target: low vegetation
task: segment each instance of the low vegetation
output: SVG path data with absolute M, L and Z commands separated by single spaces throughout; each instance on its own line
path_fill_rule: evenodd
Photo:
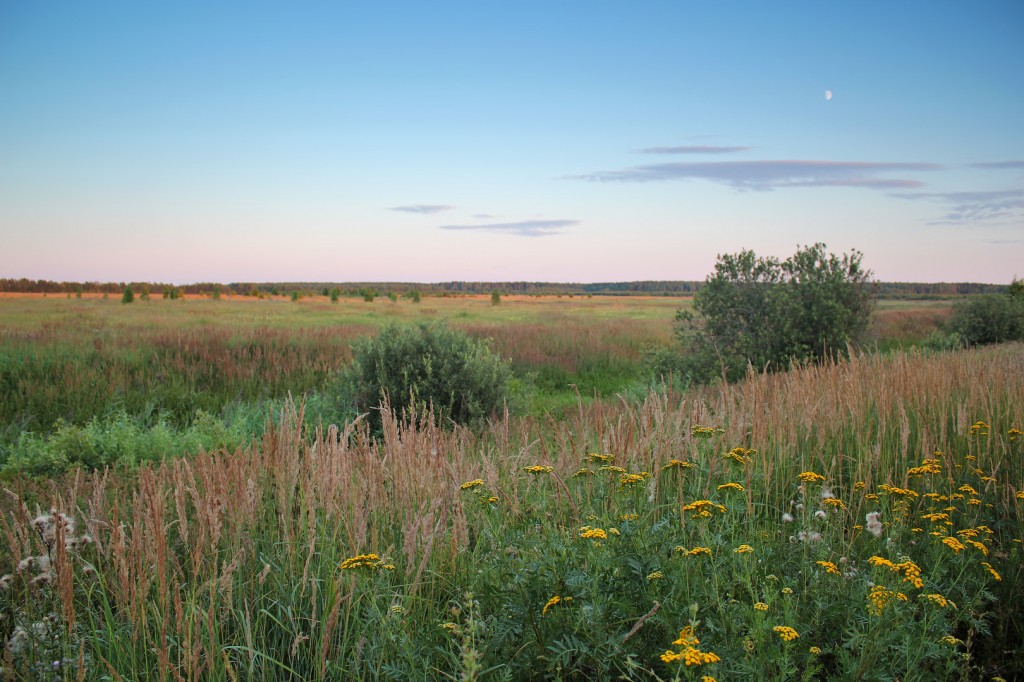
M 135 472 L 83 472 L 45 483 L 22 481 L 2 498 L 0 633 L 7 644 L 3 667 L 15 679 L 609 679 L 983 679 L 1019 677 L 1024 576 L 1024 472 L 1020 418 L 1024 411 L 1024 346 L 933 354 L 856 355 L 778 374 L 752 373 L 737 384 L 648 394 L 640 401 L 594 399 L 557 421 L 506 416 L 476 430 L 439 428 L 434 415 L 417 411 L 399 419 L 385 409 L 377 439 L 362 422 L 303 435 L 303 410 L 287 411 L 257 440 L 237 449 L 143 465 Z

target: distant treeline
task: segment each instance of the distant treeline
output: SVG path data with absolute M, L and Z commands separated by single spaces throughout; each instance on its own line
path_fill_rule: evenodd
M 644 281 L 589 283 L 517 282 L 478 282 L 456 281 L 433 283 L 389 282 L 302 282 L 222 283 L 204 282 L 179 285 L 157 282 L 59 282 L 47 280 L 0 278 L 0 291 L 7 292 L 67 294 L 86 293 L 121 294 L 129 285 L 136 294 L 144 292 L 154 296 L 221 293 L 252 296 L 289 295 L 294 291 L 304 295 L 327 295 L 333 290 L 346 297 L 360 297 L 368 292 L 377 295 L 408 295 L 414 292 L 429 296 L 447 296 L 467 294 L 489 294 L 495 291 L 505 294 L 536 295 L 646 295 L 685 296 L 693 294 L 703 285 L 703 281 Z M 1004 292 L 1006 285 L 974 283 L 926 283 L 878 282 L 878 293 L 883 298 L 945 298 L 963 295 Z

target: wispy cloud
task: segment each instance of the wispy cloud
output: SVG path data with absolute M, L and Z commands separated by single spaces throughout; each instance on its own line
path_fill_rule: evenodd
M 420 204 L 415 205 L 399 206 L 390 208 L 390 210 L 409 213 L 422 214 L 434 214 L 451 210 L 455 207 L 448 205 Z
M 971 164 L 972 167 L 986 169 L 1009 169 L 1024 168 L 1024 160 L 1006 160 L 1008 161 L 988 162 L 980 162 Z
M 886 178 L 879 175 L 900 171 L 930 171 L 942 169 L 939 164 L 915 162 L 901 163 L 800 160 L 760 160 L 725 162 L 684 162 L 646 165 L 611 171 L 575 176 L 569 178 L 597 182 L 652 182 L 676 180 L 703 179 L 724 184 L 740 189 L 766 191 L 785 187 L 842 186 L 878 189 L 917 188 L 924 184 L 918 180 L 910 178 Z
M 460 231 L 492 231 L 530 237 L 548 236 L 561 233 L 564 229 L 579 224 L 578 220 L 530 220 L 517 222 L 462 225 L 440 225 L 440 229 Z
M 663 146 L 646 148 L 641 150 L 641 153 L 650 154 L 663 154 L 667 155 L 676 154 L 719 154 L 741 152 L 751 150 L 750 146 L 717 146 L 700 145 L 696 146 Z
M 1008 190 L 924 193 L 898 193 L 890 196 L 910 200 L 922 200 L 943 203 L 949 206 L 949 212 L 939 219 L 928 223 L 933 225 L 950 224 L 957 225 L 970 223 L 999 221 L 1019 224 L 1024 221 L 1024 190 Z

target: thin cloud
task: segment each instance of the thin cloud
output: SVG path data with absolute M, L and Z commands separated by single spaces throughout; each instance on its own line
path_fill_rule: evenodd
M 525 221 L 506 223 L 496 223 L 465 225 L 440 225 L 440 229 L 459 231 L 490 231 L 529 237 L 549 236 L 561 233 L 564 229 L 579 224 L 578 220 L 530 220 Z
M 678 180 L 703 179 L 724 184 L 738 189 L 767 191 L 788 187 L 842 186 L 878 189 L 915 188 L 923 186 L 923 182 L 910 178 L 886 178 L 879 175 L 896 171 L 930 171 L 942 169 L 939 164 L 914 162 L 908 163 L 859 162 L 799 160 L 763 160 L 757 161 L 713 162 L 682 162 L 637 166 L 618 171 L 611 171 L 575 176 L 569 178 L 597 182 L 656 182 Z
M 663 146 L 646 148 L 641 150 L 641 153 L 650 154 L 663 154 L 667 155 L 676 154 L 716 154 L 733 153 L 747 151 L 753 148 L 746 146 L 715 146 L 699 145 L 697 146 Z
M 971 164 L 972 167 L 984 169 L 1009 169 L 1024 168 L 1024 160 L 1007 160 L 1009 161 L 989 162 L 980 162 Z
M 434 214 L 451 210 L 455 207 L 448 205 L 418 204 L 417 205 L 397 206 L 389 209 L 395 211 L 418 214 Z
M 903 193 L 891 195 L 900 199 L 932 201 L 946 204 L 950 207 L 948 212 L 939 219 L 928 223 L 932 225 L 958 225 L 972 223 L 997 221 L 1018 224 L 1024 220 L 1024 190 L 996 190 L 994 191 L 978 191 L 931 193 Z

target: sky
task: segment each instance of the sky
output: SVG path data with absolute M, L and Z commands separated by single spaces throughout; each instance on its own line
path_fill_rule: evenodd
M 0 276 L 77 281 L 604 281 L 705 279 L 719 254 L 748 250 L 784 258 L 800 246 L 822 241 L 835 253 L 858 249 L 878 280 L 1007 282 L 1024 272 L 1024 2 L 702 2 L 692 1 L 344 2 L 338 1 L 152 2 L 6 0 L 0 4 Z

